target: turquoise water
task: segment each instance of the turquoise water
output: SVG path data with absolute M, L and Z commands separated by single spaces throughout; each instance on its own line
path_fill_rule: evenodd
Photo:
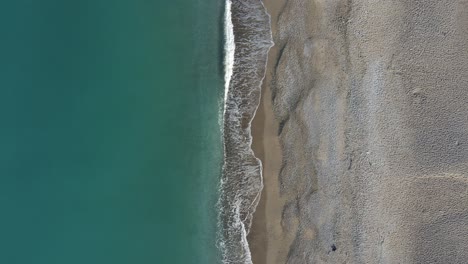
M 222 152 L 220 117 L 223 93 L 222 44 L 222 0 L 96 0 L 90 1 L 18 0 L 0 2 L 0 263 L 17 264 L 73 264 L 218 263 L 218 254 L 215 247 L 217 186 L 221 172 Z

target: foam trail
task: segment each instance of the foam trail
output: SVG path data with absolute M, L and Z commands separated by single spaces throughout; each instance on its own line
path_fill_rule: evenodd
M 230 81 L 232 76 L 234 63 L 235 50 L 234 33 L 233 28 L 231 6 L 232 4 L 230 0 L 226 0 L 225 8 L 224 25 L 224 37 L 225 45 L 224 50 L 225 48 L 224 66 L 224 70 L 225 74 L 224 79 L 225 89 L 224 102 L 227 102 L 227 98 L 229 90 Z M 227 109 L 224 107 L 224 111 Z
M 267 54 L 273 44 L 270 25 L 270 18 L 261 0 L 227 0 L 225 10 L 225 98 L 223 135 L 224 139 L 224 157 L 223 174 L 220 186 L 220 197 L 218 205 L 220 210 L 219 225 L 220 232 L 218 241 L 218 245 L 222 253 L 222 262 L 228 264 L 248 264 L 252 263 L 247 237 L 250 230 L 252 217 L 258 203 L 261 191 L 263 187 L 261 162 L 254 154 L 251 148 L 252 141 L 251 130 L 251 123 L 260 102 L 261 84 L 265 75 Z

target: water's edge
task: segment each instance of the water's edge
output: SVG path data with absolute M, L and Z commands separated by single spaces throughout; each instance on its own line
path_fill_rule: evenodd
M 263 185 L 261 161 L 255 156 L 251 147 L 252 141 L 251 124 L 260 103 L 261 85 L 265 75 L 268 51 L 273 45 L 270 18 L 261 0 L 226 0 L 225 15 L 225 96 L 223 134 L 224 140 L 224 158 L 223 173 L 220 184 L 220 196 L 218 205 L 220 212 L 218 245 L 221 251 L 223 263 L 252 263 L 247 237 L 250 230 L 252 218 L 259 200 Z

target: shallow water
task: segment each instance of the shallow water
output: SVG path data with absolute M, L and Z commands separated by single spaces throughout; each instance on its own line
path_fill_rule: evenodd
M 250 229 L 252 217 L 256 209 L 263 186 L 262 177 L 262 168 L 260 160 L 256 158 L 251 148 L 252 141 L 251 128 L 251 123 L 259 104 L 262 81 L 265 75 L 266 61 L 268 51 L 273 44 L 270 26 L 270 18 L 260 0 L 228 0 L 228 5 L 230 5 L 234 53 L 232 65 L 232 73 L 226 98 L 224 117 L 224 160 L 220 199 L 220 221 L 221 231 L 219 244 L 222 254 L 223 263 L 233 263 L 245 264 L 252 263 L 247 237 Z M 225 23 L 229 29 L 229 23 Z

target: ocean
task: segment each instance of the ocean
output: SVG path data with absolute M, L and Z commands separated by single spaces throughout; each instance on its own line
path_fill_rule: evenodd
M 5 1 L 0 4 L 1 33 L 0 108 L 1 124 L 0 137 L 0 263 L 35 264 L 150 263 L 216 263 L 217 188 L 222 166 L 222 144 L 220 122 L 224 90 L 222 31 L 223 4 L 216 0 L 126 1 L 122 0 L 64 1 L 47 0 L 43 1 Z
M 250 120 L 256 110 L 271 34 L 266 26 L 269 18 L 258 0 L 233 1 L 231 16 L 226 11 L 224 2 L 217 0 L 97 0 L 69 1 L 47 0 L 41 1 L 19 0 L 0 3 L 0 121 L 0 263 L 31 264 L 176 263 L 250 263 L 246 236 L 261 187 L 261 167 L 250 148 Z M 237 49 L 234 56 L 234 41 L 226 36 L 236 37 L 235 46 L 252 45 L 254 53 L 244 54 Z M 253 26 L 241 30 L 245 36 L 241 37 L 239 27 L 248 22 Z M 226 30 L 230 17 L 233 23 L 231 35 Z

